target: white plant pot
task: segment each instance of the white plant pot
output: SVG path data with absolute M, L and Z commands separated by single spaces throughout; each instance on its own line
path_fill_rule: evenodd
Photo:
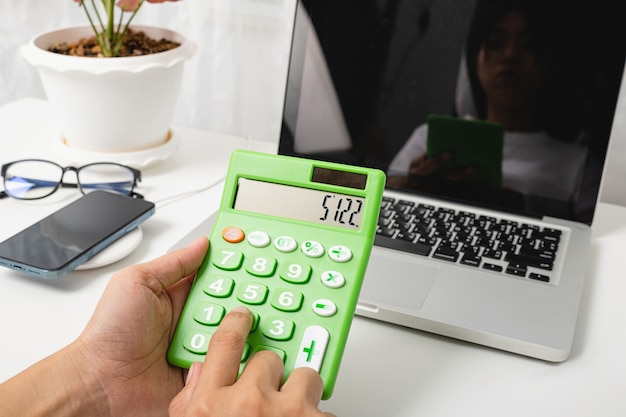
M 164 38 L 181 43 L 179 47 L 163 52 L 144 56 L 107 58 L 77 57 L 54 53 L 47 50 L 50 45 L 65 41 L 69 43 L 94 35 L 89 25 L 56 30 L 35 37 L 20 50 L 25 59 L 37 68 L 47 97 L 53 110 L 65 143 L 70 148 L 86 152 L 120 153 L 136 152 L 161 146 L 169 140 L 171 123 L 180 88 L 184 61 L 195 54 L 196 45 L 174 31 L 146 26 L 133 26 L 133 30 L 139 30 L 156 39 Z

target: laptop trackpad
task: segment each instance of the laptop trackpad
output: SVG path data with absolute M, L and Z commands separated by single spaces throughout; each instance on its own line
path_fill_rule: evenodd
M 423 304 L 439 273 L 440 267 L 423 263 L 418 259 L 411 259 L 404 254 L 380 248 L 374 247 L 371 255 L 359 300 L 359 306 L 366 309 L 387 308 L 398 311 L 407 310 L 419 310 Z

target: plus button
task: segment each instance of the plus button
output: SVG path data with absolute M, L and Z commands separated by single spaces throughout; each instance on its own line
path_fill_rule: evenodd
M 312 340 L 310 345 L 309 347 L 305 347 L 303 348 L 303 352 L 307 354 L 306 362 L 309 363 L 311 362 L 315 351 L 315 347 L 316 343 L 315 340 Z
M 307 367 L 311 368 L 319 372 L 321 368 L 329 339 L 329 332 L 321 326 L 314 325 L 306 328 L 303 335 L 295 362 L 294 368 Z

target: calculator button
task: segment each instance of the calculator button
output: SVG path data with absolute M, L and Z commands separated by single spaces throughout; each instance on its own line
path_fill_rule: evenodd
M 224 240 L 230 243 L 238 243 L 244 240 L 245 235 L 243 231 L 239 228 L 234 226 L 230 226 L 225 228 L 222 232 L 222 236 Z
M 319 372 L 321 367 L 328 343 L 329 339 L 329 332 L 323 327 L 314 325 L 306 328 L 302 339 L 300 345 L 296 359 L 294 364 L 294 368 L 309 367 Z
M 246 267 L 246 271 L 252 275 L 259 277 L 269 277 L 273 275 L 276 269 L 277 263 L 276 259 L 272 258 L 261 257 L 257 257 L 253 259 L 249 259 Z
M 277 317 L 268 317 L 263 319 L 260 328 L 263 335 L 270 339 L 279 341 L 283 341 L 290 340 L 293 335 L 295 326 L 294 322 L 289 320 Z
M 253 283 L 242 283 L 242 285 L 237 293 L 237 299 L 242 302 L 247 304 L 258 305 L 263 304 L 267 298 L 268 292 L 268 288 L 264 285 Z
M 317 258 L 322 256 L 324 253 L 324 247 L 318 242 L 309 240 L 302 243 L 301 248 L 303 254 L 309 257 Z
M 259 314 L 254 312 L 252 312 L 253 318 L 253 322 L 249 333 L 252 333 L 257 330 L 259 324 L 260 318 Z
M 279 274 L 282 279 L 287 282 L 297 284 L 303 284 L 308 282 L 310 278 L 311 274 L 311 269 L 310 265 L 304 264 L 298 264 L 295 263 L 291 264 L 282 264 Z
M 232 293 L 234 286 L 234 282 L 231 278 L 216 276 L 209 281 L 205 284 L 204 288 L 204 292 L 209 295 L 215 297 L 222 298 L 229 297 Z
M 246 362 L 250 354 L 250 350 L 251 348 L 249 343 L 247 341 L 244 346 L 244 351 L 243 349 L 242 355 L 240 361 L 241 363 Z
M 318 299 L 312 303 L 312 308 L 315 313 L 320 316 L 324 317 L 328 317 L 332 316 L 337 312 L 337 308 L 335 304 L 331 301 L 327 299 Z
M 237 270 L 241 267 L 243 260 L 243 253 L 236 251 L 222 250 L 220 251 L 216 251 L 213 255 L 213 265 L 220 269 L 230 271 Z
M 279 236 L 274 241 L 274 247 L 279 251 L 285 253 L 293 252 L 297 248 L 297 244 L 296 240 L 291 237 L 287 236 Z
M 206 354 L 208 349 L 209 344 L 211 337 L 211 333 L 203 332 L 199 332 L 189 332 L 184 339 L 183 343 L 183 347 L 189 351 L 193 353 L 200 354 Z
M 202 303 L 196 307 L 193 316 L 195 320 L 199 323 L 206 325 L 210 325 L 214 326 L 218 325 L 221 321 L 225 313 L 225 309 L 221 306 L 215 304 L 207 303 Z
M 254 352 L 255 353 L 266 350 L 272 351 L 278 355 L 283 362 L 285 362 L 286 357 L 286 353 L 282 350 L 274 347 L 262 345 L 260 345 L 255 347 Z
M 261 248 L 268 246 L 271 240 L 268 234 L 262 231 L 254 231 L 247 235 L 249 236 L 247 238 L 249 244 L 254 247 Z
M 292 312 L 299 311 L 301 308 L 303 300 L 303 296 L 302 293 L 288 289 L 277 289 L 273 291 L 273 296 L 270 302 L 273 307 L 278 310 L 288 312 Z
M 350 249 L 345 246 L 341 245 L 337 245 L 330 248 L 328 252 L 328 256 L 333 260 L 337 262 L 346 262 L 352 259 L 352 253 Z
M 326 271 L 321 274 L 321 281 L 326 287 L 333 288 L 339 288 L 346 284 L 345 277 L 340 273 L 336 271 Z

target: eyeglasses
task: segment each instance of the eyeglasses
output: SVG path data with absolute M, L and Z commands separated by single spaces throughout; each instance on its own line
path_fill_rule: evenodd
M 77 188 L 84 194 L 98 189 L 131 196 L 135 198 L 144 198 L 139 194 L 132 191 L 141 180 L 141 174 L 139 170 L 123 165 L 115 163 L 94 163 L 78 167 L 63 167 L 51 161 L 36 159 L 28 159 L 11 162 L 1 166 L 0 173 L 3 178 L 4 192 L 0 191 L 0 199 L 8 197 L 25 200 L 33 200 L 40 199 L 50 196 L 60 188 Z M 76 183 L 68 183 L 63 181 L 64 174 L 70 170 L 76 173 Z

